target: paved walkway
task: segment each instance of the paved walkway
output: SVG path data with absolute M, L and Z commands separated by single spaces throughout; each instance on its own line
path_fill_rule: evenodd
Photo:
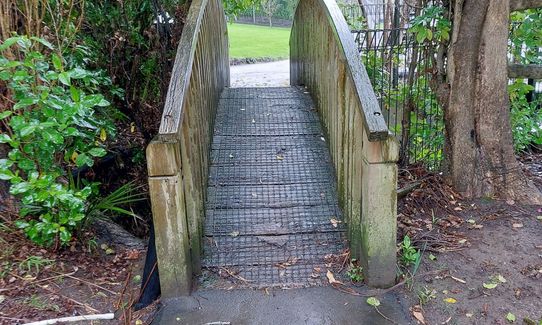
M 231 87 L 282 87 L 289 86 L 289 60 L 285 60 L 283 61 L 279 61 L 266 63 L 248 64 L 232 66 L 230 68 L 230 77 Z
M 164 301 L 164 307 L 152 323 L 162 325 L 175 324 L 200 325 L 211 324 L 234 325 L 296 325 L 300 324 L 313 325 L 391 325 L 390 321 L 386 320 L 372 307 L 366 303 L 366 298 L 343 293 L 331 287 L 317 287 L 313 288 L 288 290 L 271 290 L 267 292 L 263 290 L 201 290 L 188 297 L 178 298 Z M 388 294 L 380 298 L 381 304 L 379 311 L 397 324 L 404 325 L 412 324 L 411 320 L 398 297 L 392 294 Z

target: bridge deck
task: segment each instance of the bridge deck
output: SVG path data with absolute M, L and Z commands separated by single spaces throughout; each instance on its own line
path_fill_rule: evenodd
M 338 203 L 334 173 L 329 152 L 317 114 L 309 94 L 302 88 L 230 88 L 223 92 L 217 114 L 211 154 L 211 163 L 207 194 L 203 266 L 209 268 L 223 267 L 247 280 L 245 284 L 251 287 L 320 285 L 327 283 L 324 256 L 328 254 L 340 254 L 346 247 L 343 224 L 334 222 L 342 219 Z

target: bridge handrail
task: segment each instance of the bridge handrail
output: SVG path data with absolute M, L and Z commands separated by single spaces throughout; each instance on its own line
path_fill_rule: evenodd
M 152 209 L 156 248 L 160 278 L 162 297 L 171 297 L 185 295 L 190 292 L 192 275 L 199 272 L 202 241 L 202 235 L 207 178 L 209 170 L 209 155 L 217 106 L 223 89 L 229 85 L 229 68 L 227 28 L 221 0 L 193 0 L 187 16 L 177 51 L 158 134 L 147 147 L 147 165 L 149 177 L 149 191 Z
M 365 68 L 359 58 L 359 52 L 358 52 L 349 27 L 340 9 L 334 0 L 319 0 L 317 8 L 313 8 L 314 11 L 318 8 L 325 11 L 328 26 L 332 31 L 334 35 L 336 43 L 340 50 L 341 60 L 345 60 L 348 73 L 350 74 L 360 101 L 360 107 L 363 111 L 364 123 L 367 128 L 369 141 L 373 141 L 384 140 L 388 138 L 389 131 L 383 116 L 376 96 Z M 296 15 L 295 21 L 299 22 Z
M 352 257 L 360 259 L 369 285 L 380 287 L 392 285 L 395 279 L 396 248 L 396 197 L 398 146 L 397 141 L 390 135 L 368 76 L 356 48 L 354 40 L 342 13 L 334 0 L 300 0 L 294 19 L 290 41 L 290 77 L 292 85 L 305 86 L 312 95 L 328 137 L 330 151 L 336 171 L 339 199 L 346 221 Z
M 178 134 L 181 126 L 183 114 L 183 108 L 192 75 L 196 50 L 198 42 L 202 33 L 202 25 L 208 4 L 215 2 L 212 0 L 198 0 L 192 2 L 179 43 L 166 99 L 159 130 L 159 134 L 166 137 Z M 223 77 L 225 77 L 224 84 L 229 85 L 229 71 L 228 48 L 227 37 L 224 37 L 226 41 L 222 43 L 222 48 L 214 49 L 206 49 L 211 51 L 216 50 L 222 57 L 227 59 L 217 63 L 223 63 L 218 67 L 225 73 Z M 222 36 L 228 32 L 224 21 L 216 21 L 216 27 L 223 27 Z

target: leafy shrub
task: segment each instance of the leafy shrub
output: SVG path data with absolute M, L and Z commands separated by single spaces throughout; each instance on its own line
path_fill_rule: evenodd
M 22 199 L 21 219 L 16 222 L 17 226 L 25 231 L 31 240 L 41 245 L 66 244 L 71 240 L 73 232 L 79 228 L 85 218 L 86 201 L 94 193 L 90 184 L 78 189 L 70 188 L 68 179 L 74 169 L 92 166 L 95 158 L 104 156 L 106 152 L 104 143 L 108 135 L 114 131 L 111 121 L 103 114 L 99 114 L 99 109 L 110 105 L 103 95 L 95 92 L 101 86 L 96 83 L 95 74 L 81 66 L 67 68 L 66 61 L 47 40 L 33 37 L 18 36 L 7 39 L 0 47 L 0 80 L 4 82 L 11 94 L 12 104 L 0 114 L 5 131 L 0 134 L 0 143 L 8 144 L 11 148 L 6 159 L 0 159 L 0 179 L 11 182 L 10 192 Z M 3 55 L 8 48 L 13 53 L 14 47 L 17 59 L 12 59 Z
M 511 102 L 511 121 L 515 152 L 523 152 L 527 151 L 533 146 L 542 147 L 542 111 L 540 108 L 541 102 L 537 101 L 529 103 L 526 98 L 528 92 L 533 90 L 534 88 L 521 80 L 517 80 L 509 86 L 509 91 Z

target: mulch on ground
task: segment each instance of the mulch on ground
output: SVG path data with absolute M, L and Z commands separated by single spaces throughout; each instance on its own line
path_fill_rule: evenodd
M 108 322 L 102 320 L 100 324 L 128 324 L 140 318 L 145 324 L 148 317 L 153 317 L 144 312 L 134 315 L 131 308 L 138 298 L 141 281 L 141 267 L 144 257 L 144 251 L 125 249 L 121 247 L 111 247 L 104 244 L 98 245 L 88 233 L 88 239 L 80 241 L 67 248 L 55 252 L 49 251 L 32 243 L 19 231 L 4 223 L 0 231 L 0 324 L 21 324 L 32 321 L 82 315 L 115 313 L 116 320 Z

